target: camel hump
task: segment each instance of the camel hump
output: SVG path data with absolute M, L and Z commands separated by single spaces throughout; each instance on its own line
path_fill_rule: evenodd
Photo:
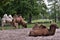
M 33 27 L 33 29 L 38 29 L 39 27 L 38 23 L 36 23 Z
M 42 28 L 46 28 L 46 26 L 42 24 L 38 27 Z

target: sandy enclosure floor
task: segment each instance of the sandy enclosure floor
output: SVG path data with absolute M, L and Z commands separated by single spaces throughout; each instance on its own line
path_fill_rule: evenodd
M 0 30 L 0 40 L 60 40 L 60 29 L 57 29 L 55 35 L 53 36 L 42 36 L 34 37 L 30 37 L 28 36 L 29 32 L 31 29 L 32 28 L 27 28 L 25 29 L 21 29 L 9 30 Z

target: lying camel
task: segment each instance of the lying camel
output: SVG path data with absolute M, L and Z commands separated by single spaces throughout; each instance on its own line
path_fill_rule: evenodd
M 42 28 L 30 31 L 29 36 L 47 36 L 54 35 L 56 30 L 57 26 L 56 24 L 52 24 L 51 23 L 50 28 L 51 29 L 45 28 L 42 29 Z

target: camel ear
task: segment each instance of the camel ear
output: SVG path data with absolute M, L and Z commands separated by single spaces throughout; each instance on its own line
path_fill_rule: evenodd
M 56 25 L 58 24 L 55 24 L 56 28 L 60 28 Z

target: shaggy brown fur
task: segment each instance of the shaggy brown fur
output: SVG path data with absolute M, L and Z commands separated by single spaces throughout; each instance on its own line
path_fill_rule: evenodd
M 43 36 L 48 34 L 48 30 L 46 29 L 42 30 L 44 29 L 39 29 L 41 30 L 34 30 L 30 31 L 29 36 L 42 36 L 43 34 Z
M 49 31 L 47 28 L 44 28 L 42 29 L 43 28 L 37 29 L 30 31 L 29 36 L 45 36 L 54 35 L 57 27 L 56 24 L 51 24 L 50 27 Z
M 21 25 L 25 28 L 27 28 L 27 24 L 25 23 L 23 18 L 20 16 L 21 17 L 17 17 L 13 19 L 13 25 L 18 28 L 18 26 L 16 26 L 16 23 L 18 23 L 18 25 Z

